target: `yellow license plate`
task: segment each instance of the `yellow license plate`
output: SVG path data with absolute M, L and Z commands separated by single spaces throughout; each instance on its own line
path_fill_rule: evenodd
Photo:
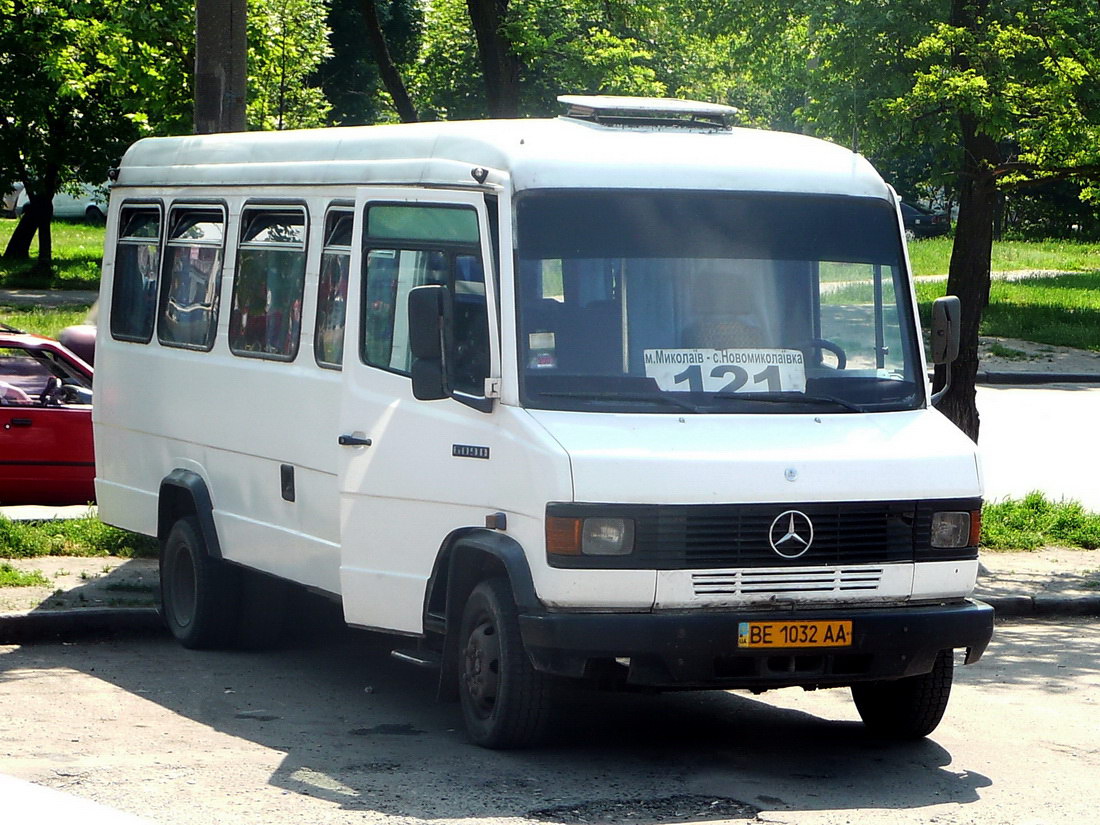
M 852 645 L 852 621 L 847 620 L 839 621 L 785 621 L 763 622 L 740 622 L 738 629 L 738 648 L 805 648 L 846 647 Z

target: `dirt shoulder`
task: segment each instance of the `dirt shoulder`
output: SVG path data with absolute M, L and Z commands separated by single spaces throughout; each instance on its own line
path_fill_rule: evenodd
M 158 563 L 156 559 L 127 559 L 115 557 L 74 557 L 50 556 L 25 559 L 3 559 L 23 572 L 39 571 L 52 583 L 47 587 L 0 587 L 0 613 L 18 613 L 36 610 L 58 610 L 117 607 L 153 607 L 158 587 Z
M 1037 373 L 1067 375 L 1094 375 L 1100 378 L 1100 352 L 1044 344 L 1010 338 L 984 336 L 979 339 L 980 371 L 992 373 Z

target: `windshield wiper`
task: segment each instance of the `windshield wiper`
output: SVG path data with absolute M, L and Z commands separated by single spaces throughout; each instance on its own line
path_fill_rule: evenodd
M 715 399 L 756 401 L 770 403 L 824 403 L 833 404 L 854 412 L 867 412 L 866 408 L 835 396 L 819 394 L 811 395 L 801 393 L 785 392 L 750 392 L 746 393 L 716 393 L 711 397 Z
M 679 408 L 693 413 L 698 412 L 697 407 L 690 402 L 666 395 L 635 393 L 581 391 L 566 391 L 536 391 L 537 395 L 548 397 L 556 397 L 603 401 L 654 402 Z

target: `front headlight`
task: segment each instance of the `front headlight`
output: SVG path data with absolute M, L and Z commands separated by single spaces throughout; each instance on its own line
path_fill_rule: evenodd
M 981 510 L 969 512 L 947 511 L 935 512 L 932 519 L 931 530 L 931 547 L 936 548 L 959 548 L 977 545 L 980 539 Z
M 603 517 L 571 518 L 549 516 L 546 521 L 547 554 L 563 556 L 628 556 L 634 549 L 634 523 L 632 519 Z

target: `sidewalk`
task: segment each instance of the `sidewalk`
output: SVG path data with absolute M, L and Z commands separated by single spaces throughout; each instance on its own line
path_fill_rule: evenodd
M 16 307 L 21 306 L 65 307 L 89 307 L 99 298 L 99 290 L 69 290 L 20 288 L 22 289 L 0 289 L 0 306 Z
M 159 591 L 158 565 L 155 559 L 42 557 L 10 560 L 12 566 L 24 572 L 41 571 L 51 582 L 50 586 L 0 589 L 0 644 L 20 643 L 107 632 L 164 632 L 155 604 Z M 1032 552 L 985 552 L 981 556 L 978 586 L 973 596 L 994 606 L 999 617 L 1100 615 L 1100 550 L 1076 550 L 1055 548 Z

